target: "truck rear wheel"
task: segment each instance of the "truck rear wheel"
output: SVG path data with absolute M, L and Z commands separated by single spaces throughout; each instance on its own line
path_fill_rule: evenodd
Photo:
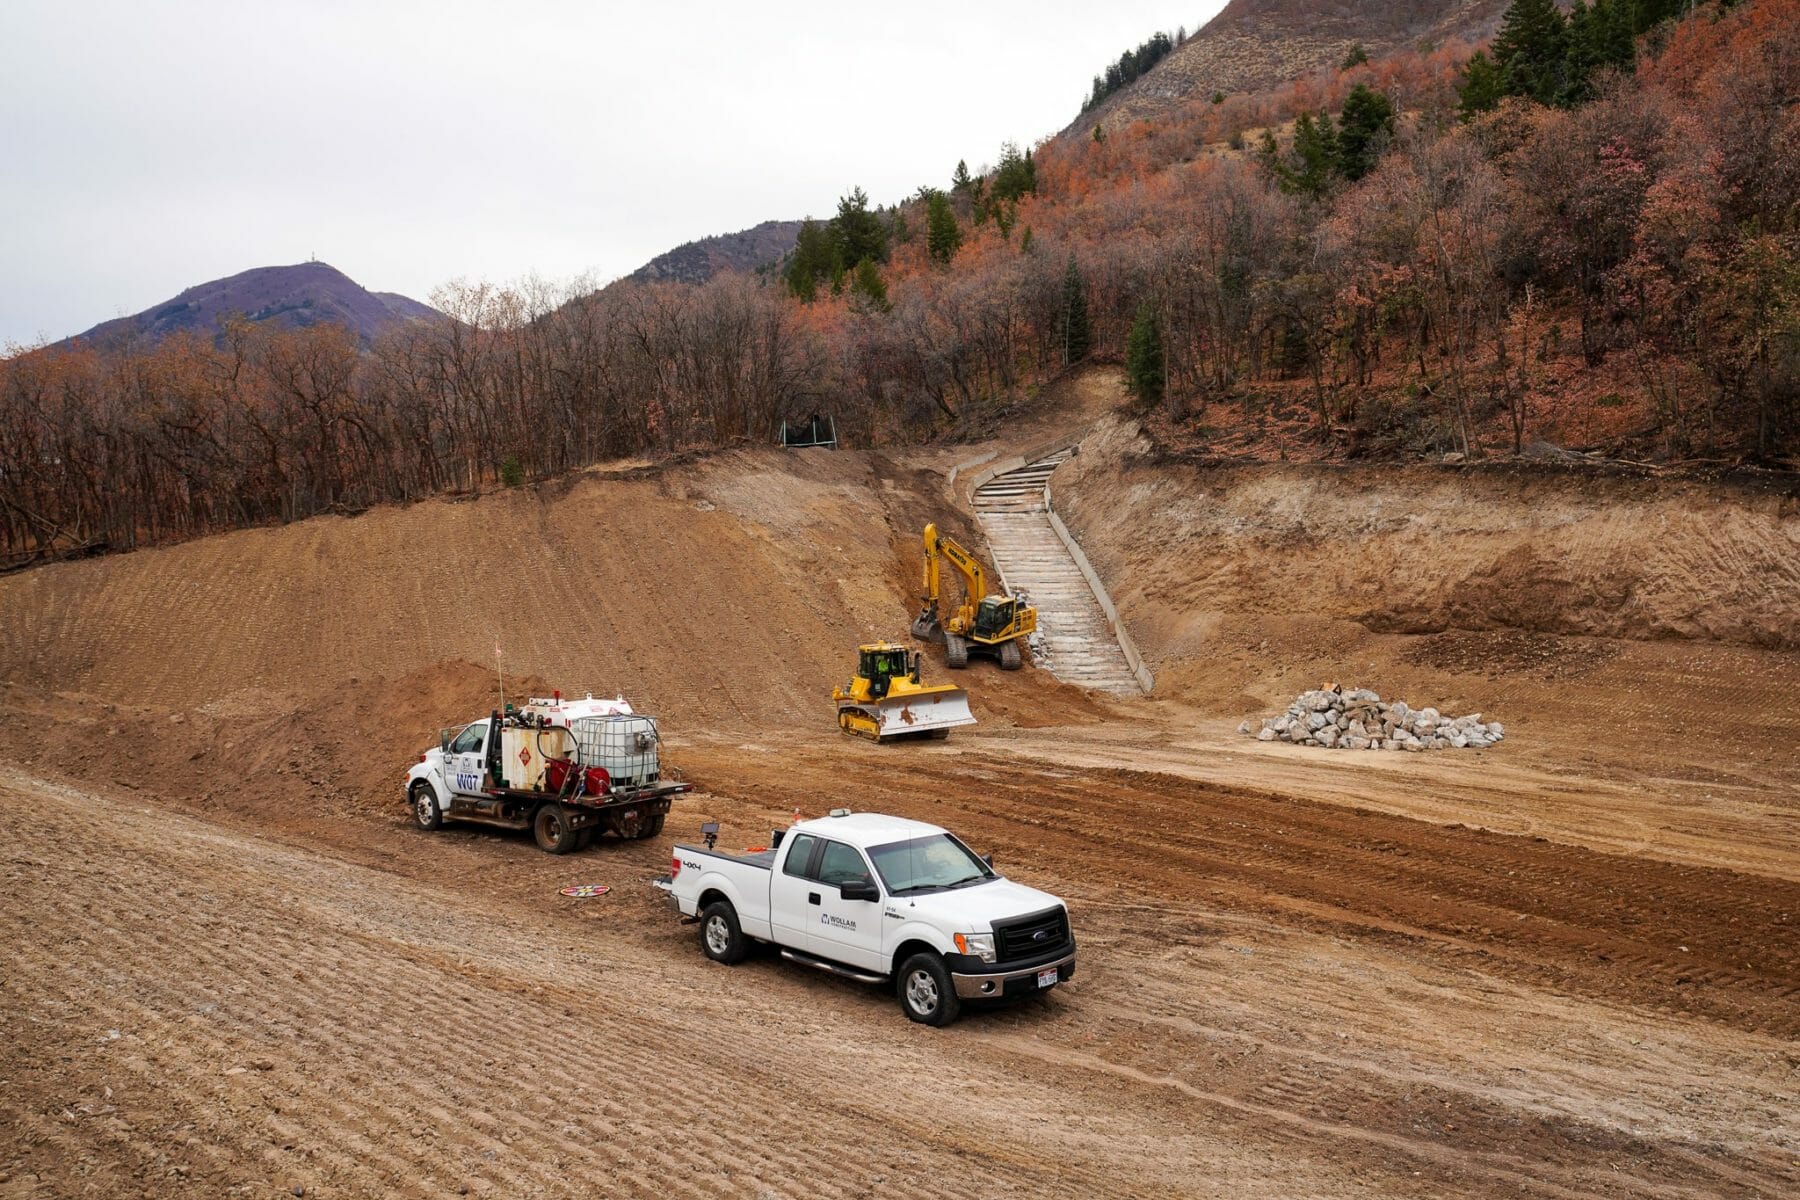
M 533 821 L 534 837 L 539 848 L 550 854 L 566 854 L 575 849 L 578 838 L 577 833 L 558 804 L 546 804 L 537 811 Z
M 434 787 L 427 781 L 422 779 L 415 782 L 412 788 L 409 799 L 413 817 L 416 825 L 422 830 L 433 831 L 440 829 L 443 824 L 443 818 Z
M 902 1010 L 913 1021 L 939 1027 L 947 1025 L 956 1019 L 960 1010 L 960 1001 L 956 994 L 950 974 L 941 957 L 930 952 L 920 952 L 909 957 L 896 974 L 896 990 Z
M 701 947 L 706 956 L 722 964 L 733 965 L 743 960 L 748 950 L 747 940 L 742 933 L 733 906 L 726 900 L 716 900 L 703 910 L 700 925 L 700 939 Z
M 657 814 L 652 816 L 645 817 L 640 820 L 635 837 L 641 840 L 655 837 L 660 834 L 664 826 L 666 814 Z

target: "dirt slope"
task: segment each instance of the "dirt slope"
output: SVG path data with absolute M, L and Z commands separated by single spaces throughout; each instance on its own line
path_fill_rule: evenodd
M 1556 474 L 1531 467 L 1201 467 L 1157 461 L 1132 422 L 1112 421 L 1052 479 L 1067 516 L 1104 577 L 1120 582 L 1114 598 L 1130 610 L 1131 628 L 1153 657 L 1190 658 L 1208 629 L 1235 614 L 1319 622 L 1352 621 L 1376 631 L 1513 630 L 1536 634 L 1695 640 L 1800 649 L 1800 497 L 1786 490 L 1737 490 L 1698 483 Z
M 904 635 L 917 604 L 913 545 L 925 520 L 940 518 L 939 476 L 857 453 L 748 451 L 682 466 L 584 475 L 569 483 L 463 501 L 444 500 L 225 536 L 0 578 L 0 678 L 34 690 L 66 691 L 173 709 L 208 707 L 224 713 L 290 707 L 340 687 L 451 663 L 493 664 L 497 640 L 509 675 L 537 677 L 568 692 L 622 693 L 681 728 L 816 726 L 832 683 L 850 675 L 857 642 Z

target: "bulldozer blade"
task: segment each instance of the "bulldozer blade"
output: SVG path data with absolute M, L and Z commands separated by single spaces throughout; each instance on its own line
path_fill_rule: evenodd
M 946 686 L 931 691 L 886 699 L 863 707 L 877 718 L 879 723 L 878 739 L 928 733 L 976 724 L 976 719 L 970 711 L 967 691 L 953 686 Z

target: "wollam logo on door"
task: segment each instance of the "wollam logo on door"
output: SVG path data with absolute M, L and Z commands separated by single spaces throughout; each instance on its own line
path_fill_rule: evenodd
M 821 923 L 853 931 L 856 927 L 856 922 L 827 913 L 821 913 Z

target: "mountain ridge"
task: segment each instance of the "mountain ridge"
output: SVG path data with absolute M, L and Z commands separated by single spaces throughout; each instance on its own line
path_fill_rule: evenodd
M 282 328 L 303 328 L 321 324 L 339 324 L 351 330 L 365 344 L 392 324 L 413 320 L 437 320 L 443 315 L 430 306 L 399 293 L 369 291 L 329 264 L 315 260 L 299 264 L 258 267 L 195 285 L 140 312 L 101 323 L 54 344 L 60 348 L 81 344 L 110 350 L 133 344 L 154 344 L 177 333 L 189 332 L 221 338 L 223 320 L 236 312 L 255 324 L 271 323 Z
M 1109 129 L 1158 116 L 1203 96 L 1260 90 L 1278 86 L 1315 69 L 1337 66 L 1358 43 L 1371 57 L 1421 41 L 1438 42 L 1453 38 L 1476 40 L 1492 35 L 1509 0 L 1390 0 L 1377 4 L 1312 4 L 1299 0 L 1233 0 L 1212 20 L 1190 36 L 1141 77 L 1113 93 L 1095 107 L 1079 114 L 1057 136 L 1085 135 L 1096 125 Z
M 625 278 L 634 282 L 662 282 L 703 283 L 719 274 L 729 272 L 750 272 L 780 262 L 792 249 L 803 222 L 798 220 L 769 220 L 736 232 L 706 236 L 683 244 L 652 259 Z

